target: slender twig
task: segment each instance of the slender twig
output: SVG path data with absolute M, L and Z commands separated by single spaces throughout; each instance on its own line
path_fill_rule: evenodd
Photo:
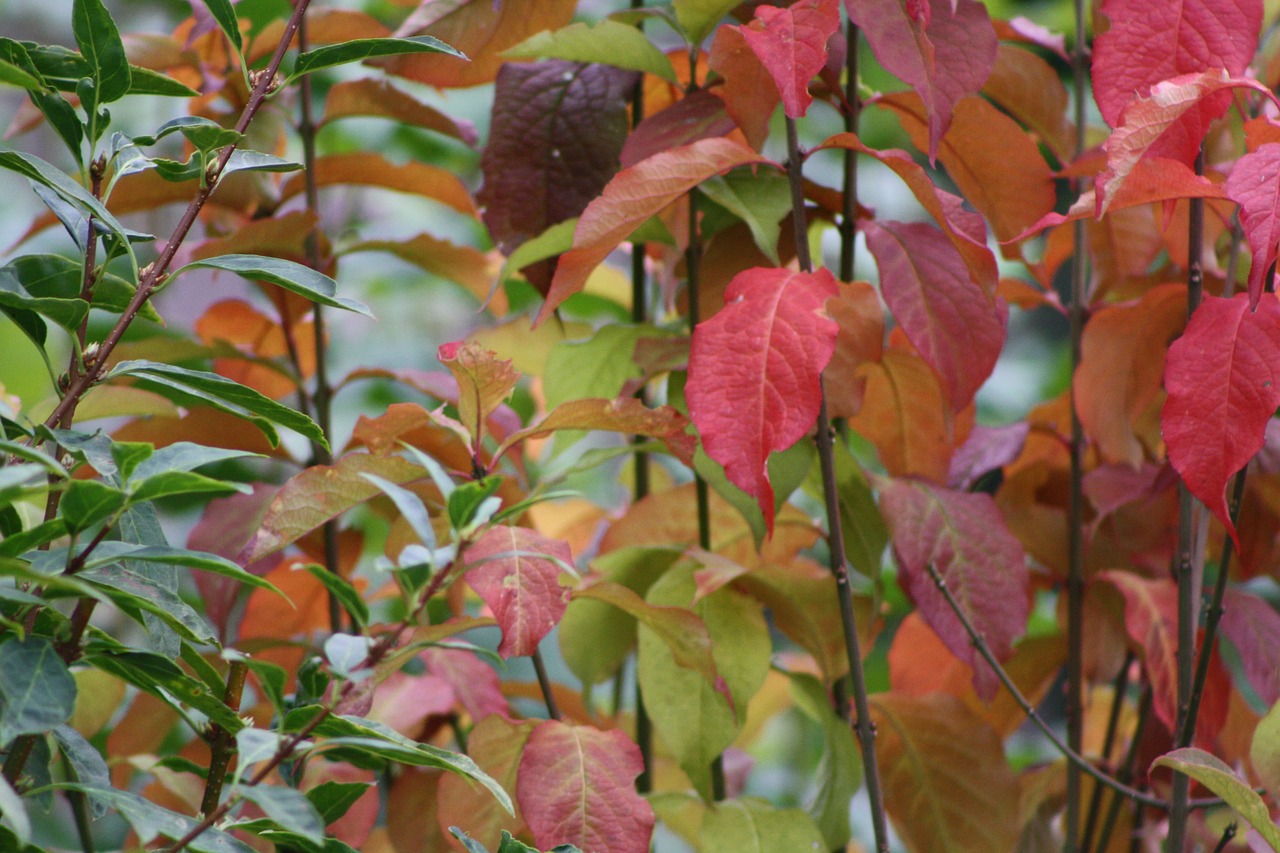
M 1101 756 L 1104 762 L 1109 762 L 1117 731 L 1121 711 L 1125 703 L 1125 695 L 1128 685 L 1129 672 L 1135 660 L 1133 652 L 1127 650 L 1124 661 L 1115 679 L 1112 698 Z M 1085 851 L 1090 850 L 1104 788 L 1096 784 L 1092 791 L 1085 821 L 1085 827 L 1080 849 Z
M 1148 684 L 1139 700 L 1134 731 L 1131 737 L 1128 750 L 1116 773 L 1116 778 L 1127 785 L 1133 777 L 1133 772 L 1144 731 L 1151 714 L 1153 692 Z M 1098 851 L 1104 851 L 1108 849 L 1111 836 L 1122 806 L 1127 801 L 1119 792 L 1112 792 L 1112 797 L 1098 839 L 1097 845 L 1092 849 Z
M 531 654 L 531 658 L 549 717 L 551 719 L 557 720 L 561 719 L 561 714 L 554 696 L 553 686 L 547 672 L 539 649 L 535 648 Z
M 1202 581 L 1203 567 L 1196 535 L 1196 503 L 1185 482 L 1180 482 L 1178 540 L 1175 566 L 1178 595 L 1178 614 L 1176 664 L 1177 682 L 1177 710 L 1175 731 L 1180 735 L 1175 747 L 1185 746 L 1180 737 L 1187 732 L 1194 732 L 1195 720 L 1191 713 L 1196 653 L 1196 637 L 1198 625 L 1197 598 Z M 1201 301 L 1203 286 L 1203 263 L 1202 252 L 1204 217 L 1204 199 L 1190 199 L 1189 206 L 1187 292 L 1187 314 L 1189 319 Z M 1168 842 L 1170 850 L 1182 850 L 1185 844 L 1190 777 L 1175 771 L 1171 785 Z M 1196 174 L 1204 174 L 1203 146 L 1196 159 Z
M 1001 682 L 1027 716 L 1064 757 L 1098 782 L 1118 792 L 1135 802 L 1158 809 L 1170 809 L 1170 802 L 1129 786 L 1098 769 L 1077 751 L 1071 749 L 1065 742 L 1043 719 L 1014 683 L 1004 668 L 997 659 L 984 638 L 976 629 L 935 567 L 931 563 L 926 565 L 928 573 L 967 633 L 973 646 L 992 668 Z M 1222 800 L 1215 798 L 1201 801 L 1195 801 L 1193 805 L 1198 808 L 1218 804 Z
M 211 755 L 201 809 L 201 813 L 207 815 L 217 808 L 231 759 L 235 751 L 235 735 L 216 723 L 210 723 L 208 738 Z M 248 667 L 243 661 L 232 661 L 229 667 L 223 699 L 223 703 L 234 712 L 239 712 Z
M 1069 466 L 1067 613 L 1067 656 L 1066 702 L 1067 744 L 1078 753 L 1083 749 L 1084 678 L 1083 667 L 1084 553 L 1083 530 L 1083 431 L 1076 403 L 1074 382 L 1081 359 L 1088 257 L 1086 247 L 1087 232 L 1083 219 L 1073 225 L 1074 252 L 1071 270 L 1071 289 L 1069 310 L 1071 366 Z M 1082 154 L 1087 147 L 1085 106 L 1088 57 L 1086 41 L 1085 0 L 1074 0 L 1075 40 L 1072 51 L 1074 118 L 1076 129 L 1076 155 Z M 1065 820 L 1065 850 L 1074 853 L 1078 850 L 1082 782 L 1079 769 L 1069 763 L 1067 769 Z M 1083 191 L 1083 182 L 1077 179 L 1072 188 L 1078 193 Z
M 836 582 L 842 620 L 843 639 L 851 673 L 856 719 L 852 722 L 858 735 L 863 756 L 864 770 L 877 851 L 887 853 L 889 841 L 878 767 L 875 755 L 875 729 L 871 715 L 856 626 L 835 474 L 833 437 L 825 391 L 825 383 L 820 379 L 822 393 L 816 428 L 816 442 L 822 477 L 829 535 L 829 565 Z M 788 116 L 786 123 L 788 154 L 788 177 L 790 183 L 798 262 L 802 271 L 811 273 L 813 266 L 809 251 L 801 168 L 802 163 L 795 120 Z M 847 705 L 837 710 L 844 720 L 850 719 Z
M 1233 820 L 1223 832 L 1221 837 L 1214 849 L 1214 853 L 1220 853 L 1225 850 L 1230 841 L 1236 836 L 1238 828 L 1237 823 Z
M 64 792 L 72 812 L 73 818 L 81 847 L 81 853 L 95 853 L 96 849 L 91 824 L 91 816 L 89 810 L 87 797 L 83 791 L 71 789 Z M 62 758 L 64 772 L 68 779 L 77 782 L 81 781 L 77 775 L 69 758 L 64 751 Z
M 46 419 L 45 424 L 51 427 L 60 423 L 67 412 L 73 410 L 82 396 L 103 374 L 109 357 L 143 307 L 163 282 L 178 251 L 216 187 L 220 176 L 236 147 L 234 143 L 223 148 L 205 180 L 190 201 L 156 260 L 142 271 L 137 288 L 120 318 L 99 345 L 98 351 L 82 373 L 69 386 L 60 402 Z M 266 67 L 252 75 L 254 85 L 233 129 L 243 134 L 277 84 L 277 73 L 310 0 L 298 0 L 279 42 Z

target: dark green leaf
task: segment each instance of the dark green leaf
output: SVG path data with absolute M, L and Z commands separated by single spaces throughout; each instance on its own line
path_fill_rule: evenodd
M 36 463 L 44 467 L 47 473 L 59 479 L 65 479 L 67 475 L 66 471 L 56 459 L 38 448 L 15 441 L 0 439 L 0 452 Z
M 326 826 L 341 818 L 360 797 L 370 790 L 370 783 L 347 783 L 332 781 L 327 781 L 306 792 L 306 796 L 310 800 Z
M 322 47 L 303 53 L 299 57 L 290 80 L 321 69 L 377 57 L 418 53 L 443 53 L 466 59 L 461 53 L 443 42 L 429 36 L 417 36 L 408 38 L 376 38 L 358 39 Z
M 148 95 L 170 97 L 196 97 L 201 93 L 166 75 L 147 68 L 130 65 L 131 79 L 129 94 Z
M 37 349 L 43 352 L 47 336 L 47 330 L 45 322 L 39 315 L 32 311 L 8 307 L 0 304 L 0 313 L 9 318 L 24 336 L 31 340 Z
M 77 577 L 84 582 L 92 584 L 100 590 L 115 604 L 139 622 L 143 622 L 142 613 L 150 613 L 158 618 L 181 638 L 192 642 L 215 645 L 217 640 L 208 622 L 173 591 L 156 581 L 119 567 L 114 567 L 109 570 L 81 572 Z
M 229 0 L 204 0 L 206 6 L 214 19 L 227 37 L 237 54 L 241 53 L 243 48 L 238 19 L 234 7 Z
M 32 75 L 20 67 L 11 63 L 4 59 L 0 59 L 0 83 L 38 92 L 44 87 L 44 81 Z
M 72 10 L 72 28 L 78 46 L 82 55 L 92 67 L 92 75 L 97 85 L 97 102 L 103 104 L 118 100 L 130 91 L 131 71 L 118 29 L 101 0 L 74 0 Z
M 0 151 L 0 167 L 20 174 L 32 181 L 50 189 L 63 200 L 92 214 L 113 232 L 123 238 L 132 233 L 125 229 L 103 205 L 82 187 L 70 179 L 55 167 L 40 158 L 33 155 L 12 151 Z
M 461 484 L 449 495 L 447 506 L 451 524 L 455 530 L 462 530 L 472 523 L 481 504 L 495 493 L 501 484 L 501 477 L 491 476 L 479 481 L 472 481 Z
M 264 660 L 255 659 L 229 649 L 224 654 L 232 661 L 241 660 L 257 678 L 259 685 L 278 714 L 283 716 L 285 707 L 285 691 L 288 675 L 282 667 Z
M 30 529 L 6 537 L 0 541 L 0 557 L 15 557 L 58 539 L 67 534 L 65 523 L 61 518 L 56 518 L 46 522 L 42 523 Z
M 180 647 L 180 657 L 195 673 L 198 678 L 212 691 L 216 694 L 225 690 L 225 683 L 223 677 L 214 666 L 189 643 L 183 642 Z
M 156 158 L 152 160 L 152 166 L 161 177 L 167 181 L 177 183 L 201 179 L 204 174 L 205 165 L 198 154 L 194 153 L 185 161 L 179 161 L 163 158 Z
M 118 477 L 127 479 L 136 467 L 151 455 L 154 449 L 153 445 L 143 442 L 113 442 L 111 450 L 117 465 Z
M 79 164 L 82 158 L 81 144 L 83 140 L 84 130 L 82 123 L 73 106 L 60 93 L 47 91 L 30 91 L 28 94 L 32 102 L 43 114 L 50 125 L 62 140 Z
M 198 825 L 192 818 L 164 808 L 134 793 L 115 789 L 72 783 L 59 783 L 58 787 L 80 791 L 105 803 L 117 811 L 126 819 L 137 834 L 141 843 L 145 845 L 160 837 L 176 840 L 184 836 Z M 220 830 L 209 828 L 188 844 L 186 849 L 200 853 L 254 853 L 253 849 Z
M 202 494 L 212 496 L 218 496 L 239 493 L 249 494 L 253 490 L 248 485 L 218 480 L 194 472 L 172 471 L 151 477 L 131 490 L 132 500 L 137 501 L 148 501 L 181 494 Z
M 82 266 L 79 260 L 52 254 L 31 254 L 17 258 L 8 266 L 16 272 L 23 285 L 33 296 L 78 300 L 82 281 Z M 93 289 L 92 306 L 115 313 L 124 313 L 136 291 L 135 285 L 120 276 L 104 272 L 99 274 Z M 148 302 L 139 315 L 154 322 L 161 322 L 160 316 Z
M 84 659 L 87 664 L 109 673 L 173 705 L 174 700 L 193 707 L 227 730 L 234 733 L 244 727 L 237 713 L 228 707 L 198 679 L 188 675 L 166 657 L 151 652 L 118 649 L 104 650 L 103 646 L 96 643 L 91 645 Z
M 70 533 L 77 533 L 87 529 L 123 510 L 128 502 L 129 496 L 122 491 L 99 481 L 87 480 L 72 480 L 64 493 L 60 505 L 60 511 Z
M 32 828 L 25 804 L 6 778 L 0 775 L 0 816 L 3 820 L 6 827 L 0 827 L 9 832 L 18 849 L 26 846 L 30 842 Z M 5 842 L 4 838 L 0 836 L 0 843 Z
M 44 45 L 24 41 L 16 43 L 26 50 L 32 63 L 49 84 L 61 91 L 74 92 L 80 79 L 93 75 L 93 70 L 88 61 L 79 53 L 58 45 Z M 129 68 L 131 79 L 129 93 L 179 97 L 194 97 L 199 93 L 163 74 L 131 64 Z
M 210 572 L 237 580 L 247 585 L 280 593 L 278 589 L 271 583 L 246 571 L 236 563 L 214 554 L 173 547 L 150 546 L 118 541 L 104 541 L 97 546 L 85 563 L 85 569 L 92 569 L 123 561 L 174 564 Z M 60 549 L 50 554 L 65 553 L 65 549 Z
M 198 268 L 218 269 L 235 273 L 249 279 L 270 282 L 326 306 L 340 308 L 372 317 L 367 307 L 358 301 L 335 295 L 337 287 L 336 282 L 330 277 L 301 264 L 283 259 L 244 254 L 233 254 L 195 261 L 178 270 L 175 275 L 187 269 Z
M 236 149 L 231 155 L 219 176 L 220 180 L 233 173 L 243 171 L 262 171 L 280 173 L 296 171 L 303 168 L 302 164 L 257 151 Z
M 164 123 L 153 136 L 134 138 L 138 144 L 149 145 L 173 133 L 181 133 L 197 151 L 210 152 L 230 144 L 238 143 L 243 137 L 241 133 L 225 127 L 210 119 L 199 116 L 183 116 Z
M 19 271 L 12 265 L 0 267 L 0 306 L 32 312 L 41 315 L 67 330 L 77 330 L 88 313 L 90 304 L 78 298 L 39 297 L 29 291 L 21 279 Z
M 237 786 L 234 792 L 255 804 L 272 820 L 283 828 L 315 843 L 322 843 L 325 835 L 323 821 L 306 795 L 296 789 L 267 785 Z
M 26 48 L 20 43 L 8 38 L 0 38 L 0 82 L 20 87 L 32 92 L 42 92 L 48 88 L 48 84 L 33 63 Z
M 122 515 L 117 525 L 117 533 L 121 541 L 141 545 L 166 549 L 169 545 L 153 503 L 135 501 Z M 158 615 L 143 611 L 142 620 L 148 632 L 147 645 L 150 650 L 172 658 L 180 653 L 181 641 L 177 633 Z M 161 586 L 176 596 L 179 585 L 179 571 L 175 564 L 127 560 L 123 562 L 124 568 Z
M 64 724 L 56 727 L 53 732 L 63 754 L 67 759 L 75 773 L 75 781 L 96 787 L 107 788 L 111 786 L 109 770 L 101 754 L 76 729 Z M 102 817 L 107 811 L 107 805 L 98 799 L 89 797 L 89 802 L 94 818 Z
M 294 430 L 302 435 L 327 447 L 327 441 L 318 426 L 308 417 L 252 389 L 213 373 L 192 370 L 150 361 L 137 360 L 120 362 L 108 375 L 108 379 L 123 376 L 133 376 L 181 393 L 184 397 L 201 401 L 219 410 L 253 422 L 265 434 L 274 447 L 278 443 L 278 436 L 271 424 L 273 422 Z
M 53 644 L 47 638 L 31 636 L 22 641 L 12 636 L 0 645 L 0 746 L 8 745 L 16 736 L 48 732 L 69 719 L 74 707 L 76 695 L 75 683 Z
M 350 582 L 317 564 L 308 564 L 304 568 L 320 582 L 339 603 L 344 611 L 348 613 L 360 629 L 367 626 L 369 618 L 368 609 L 360 594 Z

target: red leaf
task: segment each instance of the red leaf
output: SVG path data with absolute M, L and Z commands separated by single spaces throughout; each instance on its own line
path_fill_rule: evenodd
M 1268 706 L 1274 705 L 1280 698 L 1280 615 L 1272 605 L 1255 595 L 1234 589 L 1228 589 L 1224 601 L 1224 611 L 1220 625 L 1222 634 L 1236 649 L 1240 657 L 1245 676 L 1258 697 Z
M 994 301 L 970 280 L 957 250 L 941 231 L 925 223 L 870 222 L 863 225 L 869 250 L 875 258 L 880 272 L 881 291 L 893 315 L 922 357 L 938 372 L 944 383 L 953 411 L 962 410 L 991 373 L 1004 344 L 1008 309 L 998 297 Z
M 1248 283 L 1250 306 L 1256 306 L 1264 288 L 1264 278 L 1277 258 L 1277 245 L 1280 241 L 1280 143 L 1267 143 L 1240 158 L 1233 167 L 1227 182 L 1227 195 L 1240 205 L 1239 219 L 1253 254 Z
M 937 155 L 939 143 L 951 123 L 952 112 L 959 100 L 980 90 L 994 66 L 997 50 L 997 39 L 985 6 L 977 0 L 930 0 L 916 4 L 930 13 L 914 17 L 900 0 L 844 0 L 850 18 L 861 28 L 881 65 L 916 91 L 924 102 L 928 119 L 928 151 L 932 162 Z
M 509 704 L 501 691 L 501 683 L 494 669 L 472 652 L 464 649 L 433 647 L 423 651 L 421 657 L 429 673 L 443 679 L 450 684 L 457 699 L 476 723 L 493 714 L 510 714 Z
M 785 114 L 792 119 L 802 117 L 812 102 L 808 89 L 809 83 L 826 64 L 828 40 L 840 26 L 838 0 L 800 0 L 787 8 L 764 5 L 755 8 L 755 20 L 740 30 L 748 45 L 769 72 L 781 96 Z
M 438 359 L 454 375 L 458 388 L 457 404 L 460 419 L 470 435 L 476 452 L 480 448 L 485 422 L 511 393 L 520 378 L 509 360 L 502 360 L 493 352 L 476 343 L 467 341 L 442 344 L 438 349 Z
M 1267 88 L 1254 81 L 1233 78 L 1218 70 L 1181 76 L 1160 82 L 1146 90 L 1125 108 L 1119 125 L 1106 141 L 1107 170 L 1098 177 L 1096 188 L 1097 214 L 1100 218 L 1138 163 L 1149 156 L 1175 160 L 1190 165 L 1194 160 L 1211 122 L 1226 110 L 1206 111 L 1207 106 L 1215 103 L 1232 88 L 1250 88 L 1269 94 Z
M 926 566 L 933 565 L 967 617 L 999 660 L 1007 660 L 1013 653 L 1013 641 L 1024 633 L 1028 616 L 1028 576 L 1023 548 L 1008 530 L 999 509 L 988 494 L 955 492 L 917 480 L 890 480 L 882 487 L 880 507 L 891 533 L 892 542 L 906 587 L 920 614 L 953 653 L 974 668 L 974 691 L 989 702 L 999 685 L 994 672 L 976 652 L 962 624 L 929 575 Z
M 534 324 L 543 323 L 565 299 L 581 290 L 591 272 L 640 225 L 709 177 L 749 163 L 775 164 L 740 143 L 721 138 L 711 138 L 660 153 L 618 173 L 608 184 L 601 195 L 587 206 L 575 229 L 573 248 L 560 258 L 547 298 Z
M 620 158 L 623 166 L 628 168 L 655 154 L 702 139 L 726 136 L 736 128 L 735 120 L 729 115 L 724 100 L 707 90 L 697 90 L 664 109 L 643 119 L 626 139 Z
M 493 612 L 503 634 L 498 651 L 503 658 L 532 655 L 539 642 L 560 621 L 568 602 L 569 590 L 559 584 L 559 577 L 565 570 L 555 560 L 571 565 L 572 556 L 567 545 L 527 528 L 493 525 L 466 552 L 468 582 Z
M 790 447 L 811 428 L 817 417 L 821 400 L 820 377 L 834 350 L 838 326 L 823 311 L 826 301 L 837 294 L 836 279 L 825 268 L 809 274 L 780 269 L 755 268 L 736 275 L 725 290 L 726 305 L 715 315 L 697 326 L 692 337 L 687 398 L 690 413 L 709 455 L 724 466 L 729 480 L 757 499 L 771 533 L 774 514 L 774 497 L 766 466 L 769 453 Z
M 1225 68 L 1232 77 L 1244 73 L 1257 48 L 1263 8 L 1261 0 L 1182 0 L 1168 3 L 1145 0 L 1104 0 L 1100 11 L 1110 20 L 1110 29 L 1098 36 L 1094 47 L 1093 78 L 1094 94 L 1103 118 L 1114 128 L 1119 124 L 1124 109 L 1136 94 L 1146 93 L 1155 83 L 1185 74 Z M 1206 124 L 1224 113 L 1229 103 L 1224 96 L 1204 105 L 1199 119 Z
M 1280 402 L 1280 302 L 1270 295 L 1261 299 L 1255 311 L 1250 311 L 1247 294 L 1238 294 L 1233 298 L 1206 297 L 1192 316 L 1182 337 L 1171 346 L 1166 360 L 1165 385 L 1169 395 L 1160 417 L 1170 462 L 1179 473 L 1191 492 L 1210 509 L 1240 546 L 1236 531 L 1230 520 L 1224 492 L 1228 478 L 1245 466 L 1263 445 L 1266 426 Z
M 654 822 L 653 812 L 647 801 L 635 792 L 633 781 L 644 769 L 639 749 L 619 730 L 603 731 L 585 726 L 575 726 L 549 719 L 537 725 L 530 736 L 520 761 L 517 785 L 517 802 L 540 850 L 567 843 L 589 851 L 607 851 L 611 853 L 647 853 Z
M 499 248 L 507 255 L 548 227 L 581 214 L 619 169 L 619 156 L 629 128 L 627 105 L 637 75 L 608 66 L 548 60 L 535 64 L 506 63 L 499 72 L 493 98 L 491 135 L 481 160 L 485 183 L 476 198 L 484 209 L 483 218 Z M 551 267 L 547 264 L 539 281 L 531 282 L 544 293 L 550 282 Z
M 776 86 L 772 85 L 769 73 L 748 45 L 739 27 L 725 26 L 717 29 L 712 44 L 707 65 L 724 79 L 724 84 L 718 91 L 725 102 L 725 109 L 742 131 L 752 148 L 759 151 L 768 135 L 770 120 L 779 103 L 780 97 Z

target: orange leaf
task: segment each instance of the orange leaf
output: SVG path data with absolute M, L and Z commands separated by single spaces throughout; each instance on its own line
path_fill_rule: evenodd
M 424 196 L 474 218 L 477 212 L 472 196 L 460 179 L 450 170 L 415 161 L 398 166 L 377 154 L 359 152 L 355 153 L 326 155 L 318 158 L 312 171 L 319 188 L 345 184 L 377 187 Z M 303 193 L 306 180 L 301 174 L 289 179 L 281 189 L 281 202 Z
M 885 468 L 892 476 L 920 476 L 941 483 L 946 482 L 953 448 L 953 427 L 949 415 L 950 407 L 946 400 L 938 377 L 925 361 L 914 353 L 892 349 L 885 352 L 880 362 L 863 365 L 858 372 L 866 381 L 866 390 L 862 408 L 849 422 L 852 428 L 875 445 Z

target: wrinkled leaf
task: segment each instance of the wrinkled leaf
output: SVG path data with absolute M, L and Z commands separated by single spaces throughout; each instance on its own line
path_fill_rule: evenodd
M 503 658 L 530 655 L 537 650 L 538 643 L 561 619 L 568 601 L 570 591 L 558 582 L 566 564 L 572 566 L 572 557 L 568 545 L 527 528 L 493 525 L 465 551 L 468 562 L 467 580 L 492 611 L 504 633 L 498 651 Z

